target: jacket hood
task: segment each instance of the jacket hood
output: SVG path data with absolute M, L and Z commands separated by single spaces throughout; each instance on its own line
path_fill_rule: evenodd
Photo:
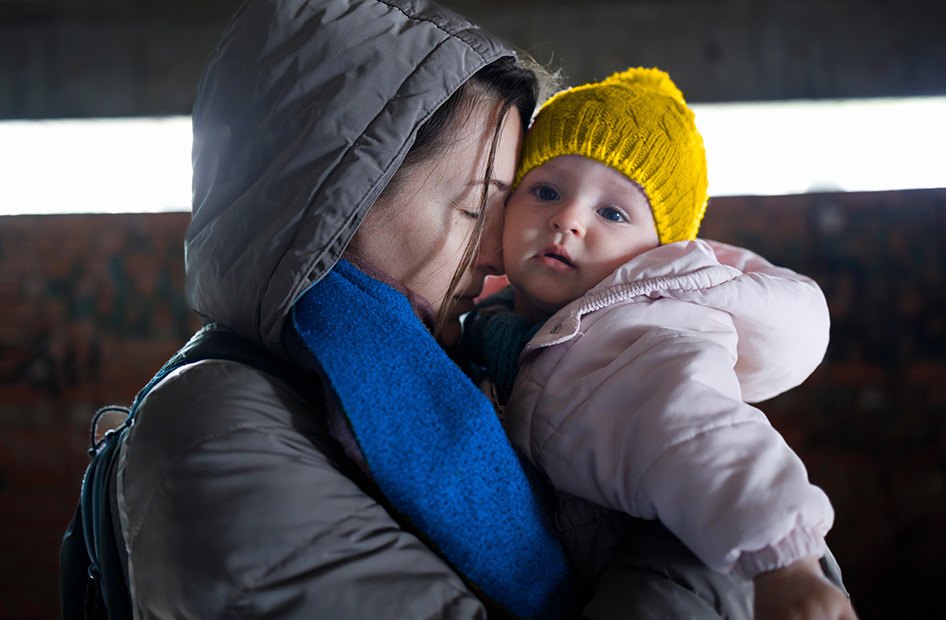
M 546 322 L 526 347 L 526 351 L 567 341 L 581 332 L 582 317 L 592 312 L 645 297 L 652 299 L 664 298 L 722 311 L 730 315 L 738 338 L 735 370 L 746 402 L 761 402 L 796 386 L 806 379 L 823 360 L 829 340 L 830 319 L 826 299 L 816 281 L 789 269 L 776 266 L 751 251 L 717 242 L 698 240 L 664 245 L 638 256 L 626 263 L 580 298 L 562 308 Z M 692 313 L 685 312 L 682 317 L 692 321 Z M 681 318 L 666 316 L 668 322 Z
M 463 18 L 431 2 L 420 0 L 255 0 L 241 6 L 203 72 L 193 112 L 193 216 L 185 241 L 188 304 L 207 322 L 213 321 L 281 355 L 280 333 L 285 319 L 296 300 L 334 266 L 366 213 L 407 153 L 419 126 L 475 72 L 500 57 L 514 55 L 510 49 Z

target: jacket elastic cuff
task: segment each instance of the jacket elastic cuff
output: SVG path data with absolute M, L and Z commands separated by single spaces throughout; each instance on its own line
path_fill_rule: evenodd
M 823 536 L 804 529 L 796 529 L 783 539 L 774 545 L 751 552 L 744 552 L 737 561 L 734 568 L 737 575 L 750 580 L 763 573 L 782 568 L 809 557 L 822 557 L 825 553 L 827 547 Z

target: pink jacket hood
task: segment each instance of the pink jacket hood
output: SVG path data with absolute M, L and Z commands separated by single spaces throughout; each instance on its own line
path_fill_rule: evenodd
M 761 402 L 797 386 L 809 376 L 822 361 L 828 344 L 830 322 L 826 300 L 819 286 L 811 279 L 786 268 L 778 267 L 750 251 L 721 243 L 699 240 L 661 246 L 626 263 L 582 297 L 562 309 L 547 321 L 523 352 L 524 357 L 540 348 L 564 342 L 580 332 L 583 317 L 591 312 L 640 297 L 674 300 L 724 312 L 731 316 L 738 337 L 736 369 L 745 402 Z M 667 317 L 670 325 L 678 313 L 684 323 L 692 318 L 690 305 L 667 306 L 674 316 Z

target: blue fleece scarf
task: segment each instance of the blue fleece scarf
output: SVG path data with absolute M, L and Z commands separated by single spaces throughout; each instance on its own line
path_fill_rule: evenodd
M 520 618 L 561 616 L 569 611 L 567 601 L 572 595 L 572 578 L 562 548 L 519 458 L 506 437 L 490 403 L 436 343 L 402 293 L 374 279 L 343 260 L 294 305 L 292 320 L 297 332 L 347 418 L 375 483 L 390 503 L 479 593 Z

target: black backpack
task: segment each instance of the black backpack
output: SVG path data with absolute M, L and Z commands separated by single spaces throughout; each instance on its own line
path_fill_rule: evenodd
M 205 359 L 219 359 L 247 364 L 305 390 L 311 381 L 292 368 L 283 365 L 268 354 L 238 336 L 211 325 L 198 331 L 158 372 L 136 396 L 131 407 L 111 406 L 98 410 L 93 418 L 89 453 L 92 458 L 83 478 L 78 506 L 63 538 L 60 555 L 61 594 L 64 620 L 132 620 L 132 609 L 128 585 L 123 567 L 123 551 L 119 549 L 120 534 L 112 489 L 120 448 L 133 423 L 136 409 L 147 393 L 167 375 L 179 367 Z M 113 412 L 122 412 L 127 416 L 121 426 L 109 431 L 99 441 L 95 441 L 95 428 L 101 416 Z

